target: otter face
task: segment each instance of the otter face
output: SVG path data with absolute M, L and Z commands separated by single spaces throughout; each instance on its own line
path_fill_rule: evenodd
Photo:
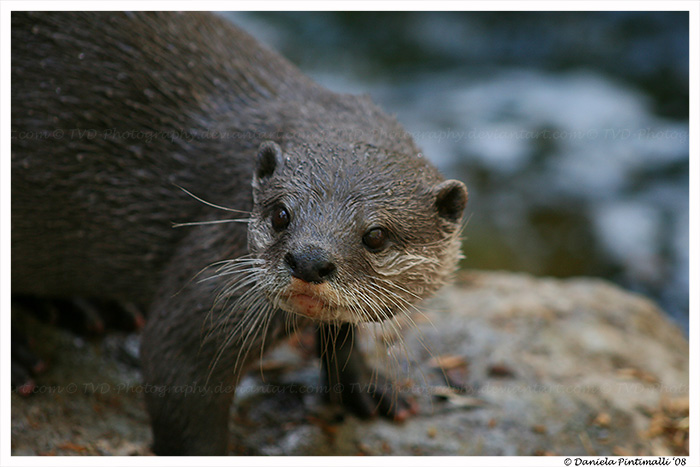
M 320 321 L 331 322 L 355 322 L 380 321 L 410 310 L 417 301 L 426 297 L 442 286 L 453 271 L 459 258 L 459 228 L 468 193 L 464 184 L 455 180 L 444 180 L 422 157 L 396 154 L 368 145 L 355 145 L 347 148 L 301 147 L 284 153 L 276 143 L 266 141 L 259 149 L 253 181 L 254 209 L 248 232 L 249 251 L 261 263 L 257 285 L 273 306 Z

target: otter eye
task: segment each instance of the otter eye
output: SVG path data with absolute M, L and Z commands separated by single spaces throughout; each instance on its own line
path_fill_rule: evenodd
M 290 214 L 284 206 L 278 206 L 274 208 L 271 216 L 271 220 L 272 226 L 275 231 L 281 231 L 287 228 L 290 222 Z
M 385 247 L 387 243 L 388 237 L 384 229 L 380 228 L 372 228 L 364 234 L 362 239 L 365 246 L 371 251 L 375 252 L 379 251 Z

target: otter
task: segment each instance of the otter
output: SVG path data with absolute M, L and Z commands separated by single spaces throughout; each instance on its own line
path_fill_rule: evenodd
M 371 373 L 351 339 L 363 322 L 382 322 L 406 314 L 448 280 L 459 258 L 461 221 L 468 195 L 464 183 L 444 179 L 419 151 L 408 132 L 367 98 L 334 93 L 313 82 L 293 65 L 217 15 L 204 13 L 12 12 L 12 102 L 11 213 L 12 293 L 44 297 L 82 297 L 131 302 L 148 309 L 141 350 L 147 408 L 152 422 L 154 453 L 161 455 L 219 455 L 227 453 L 229 410 L 239 377 L 267 349 L 301 326 L 316 325 L 319 351 L 325 381 L 367 382 Z M 407 409 L 387 385 L 370 385 L 370 389 L 331 395 L 363 417 L 379 412 L 399 418 Z

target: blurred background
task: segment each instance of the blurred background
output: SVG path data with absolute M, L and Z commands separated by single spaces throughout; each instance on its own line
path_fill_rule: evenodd
M 449 177 L 465 181 L 470 192 L 462 267 L 513 270 L 554 277 L 598 276 L 655 299 L 687 334 L 689 293 L 689 161 L 688 130 L 689 17 L 687 12 L 471 12 L 362 13 L 269 12 L 263 13 L 224 13 L 226 17 L 290 59 L 315 80 L 335 91 L 369 95 L 388 112 L 395 113 L 429 158 Z

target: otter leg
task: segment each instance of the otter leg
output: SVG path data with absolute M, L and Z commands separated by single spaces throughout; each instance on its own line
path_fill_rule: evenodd
M 154 439 L 153 450 L 156 455 L 226 455 L 228 450 L 229 411 L 238 381 L 244 370 L 261 356 L 263 344 L 267 348 L 280 340 L 285 330 L 280 314 L 265 307 L 242 309 L 236 308 L 236 296 L 219 302 L 212 308 L 211 304 L 220 288 L 215 281 L 193 282 L 176 292 L 166 289 L 150 314 L 142 338 L 142 366 L 147 407 L 151 418 Z
M 229 409 L 233 394 L 215 396 L 210 394 L 163 394 L 156 392 L 146 396 L 151 419 L 154 440 L 152 450 L 157 455 L 226 455 L 228 443 L 228 429 Z
M 197 319 L 203 312 L 194 310 L 190 312 L 191 322 L 186 325 L 179 323 L 183 313 L 176 308 L 150 314 L 142 339 L 141 349 L 145 396 L 153 431 L 153 452 L 158 455 L 225 455 L 227 451 L 229 409 L 234 391 L 233 378 L 218 371 L 208 378 L 210 371 L 207 366 L 213 361 L 211 345 L 201 346 L 201 319 Z
M 33 376 L 43 373 L 47 367 L 46 363 L 34 354 L 28 341 L 22 333 L 17 332 L 13 327 L 11 337 L 11 378 L 12 390 L 18 394 L 24 396 L 28 396 L 32 394 L 36 386 Z
M 356 330 L 352 324 L 344 323 L 342 324 L 321 324 L 318 329 L 317 342 L 317 351 L 322 363 L 322 384 L 328 384 L 326 392 L 332 402 L 341 404 L 359 417 L 366 418 L 379 414 L 401 421 L 417 411 L 415 406 L 400 394 L 397 387 L 384 377 L 369 368 L 361 351 L 353 341 Z
M 28 319 L 32 314 L 33 308 L 30 303 L 26 303 L 15 296 L 12 296 L 11 311 L 11 382 L 13 392 L 23 396 L 28 396 L 32 394 L 36 386 L 34 377 L 42 373 L 48 368 L 48 364 L 35 353 L 30 337 L 33 333 L 32 319 Z
M 258 360 L 265 349 L 280 341 L 284 334 L 284 314 L 273 310 L 266 300 L 254 294 L 255 290 L 237 286 L 242 282 L 245 286 L 251 278 L 251 271 L 234 269 L 241 275 L 222 274 L 218 267 L 222 258 L 237 258 L 244 252 L 235 250 L 236 246 L 245 245 L 246 231 L 242 225 L 221 224 L 190 231 L 162 273 L 163 281 L 148 312 L 141 343 L 142 370 L 147 408 L 152 422 L 154 453 L 160 455 L 227 455 L 229 438 L 229 411 L 239 379 L 248 366 Z M 229 264 L 237 265 L 233 259 Z

